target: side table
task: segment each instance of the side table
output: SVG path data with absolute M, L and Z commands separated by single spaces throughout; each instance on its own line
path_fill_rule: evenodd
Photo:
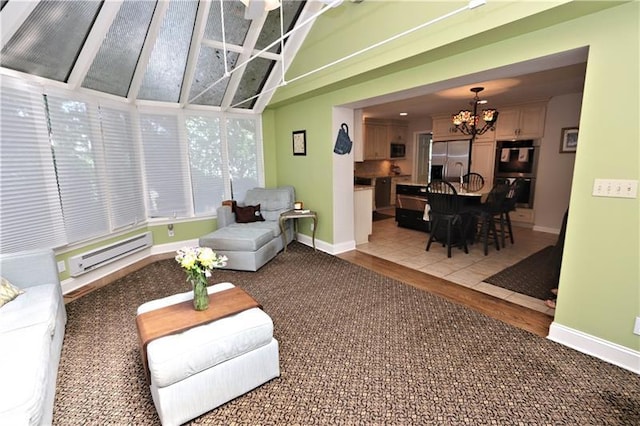
M 287 245 L 286 236 L 284 226 L 287 220 L 294 219 L 294 230 L 296 234 L 298 228 L 297 219 L 304 218 L 312 218 L 314 222 L 314 226 L 312 232 L 312 242 L 314 250 L 316 250 L 315 243 L 315 234 L 316 232 L 318 219 L 316 211 L 306 210 L 290 210 L 285 212 L 281 213 L 279 220 L 280 227 L 283 241 L 284 245 L 284 250 L 286 253 Z

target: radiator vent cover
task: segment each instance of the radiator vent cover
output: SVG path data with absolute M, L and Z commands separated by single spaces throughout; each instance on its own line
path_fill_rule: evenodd
M 74 277 L 81 275 L 91 270 L 119 259 L 125 256 L 152 246 L 152 235 L 150 231 L 145 233 L 134 236 L 121 241 L 71 257 L 69 261 L 70 275 Z

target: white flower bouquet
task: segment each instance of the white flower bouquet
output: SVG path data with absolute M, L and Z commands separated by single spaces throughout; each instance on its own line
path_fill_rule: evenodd
M 213 268 L 220 268 L 226 266 L 228 259 L 226 256 L 216 254 L 211 248 L 205 247 L 186 247 L 177 251 L 175 259 L 186 272 L 188 281 L 191 283 L 194 291 L 194 306 L 196 310 L 203 310 L 208 309 L 207 278 L 211 276 L 211 272 Z

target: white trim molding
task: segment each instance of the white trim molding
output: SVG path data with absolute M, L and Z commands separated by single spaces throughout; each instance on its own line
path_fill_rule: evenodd
M 174 253 L 179 249 L 185 247 L 198 245 L 198 239 L 193 240 L 185 240 L 174 243 L 155 245 L 151 247 L 132 254 L 121 259 L 74 278 L 69 278 L 62 281 L 61 285 L 63 294 L 66 294 L 99 280 L 117 272 L 125 268 L 133 265 L 155 255 L 160 255 L 168 253 Z
M 640 352 L 622 346 L 579 331 L 562 325 L 554 321 L 551 325 L 549 331 L 548 339 L 581 352 L 585 354 L 593 356 L 607 362 L 638 374 L 640 374 Z

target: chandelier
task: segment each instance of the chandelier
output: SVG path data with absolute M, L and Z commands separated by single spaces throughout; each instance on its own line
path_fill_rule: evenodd
M 495 109 L 484 109 L 482 112 L 482 118 L 485 124 L 479 128 L 478 105 L 486 103 L 486 100 L 480 100 L 478 93 L 485 89 L 482 87 L 474 87 L 470 89 L 475 95 L 474 100 L 469 104 L 473 106 L 473 111 L 466 110 L 462 110 L 452 116 L 452 121 L 456 131 L 459 131 L 466 135 L 470 135 L 473 139 L 477 135 L 481 135 L 490 130 L 494 130 L 499 112 Z

